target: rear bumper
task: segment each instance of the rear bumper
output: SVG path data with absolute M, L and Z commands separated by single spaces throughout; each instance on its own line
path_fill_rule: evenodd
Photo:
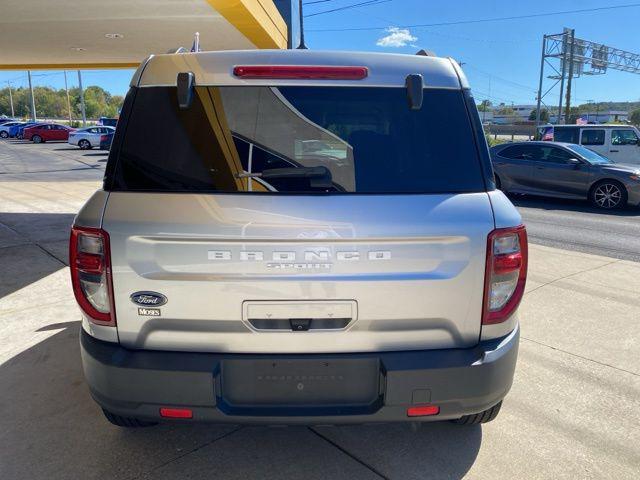
M 225 423 L 282 424 L 332 424 L 413 421 L 432 421 L 452 419 L 486 410 L 503 399 L 511 388 L 518 351 L 519 332 L 518 328 L 502 339 L 483 342 L 471 349 L 457 349 L 399 352 L 360 353 L 332 355 L 275 355 L 225 354 L 129 350 L 115 344 L 97 340 L 81 330 L 81 350 L 84 372 L 93 397 L 104 408 L 119 415 L 144 419 L 159 420 L 159 407 L 190 408 L 193 412 L 193 420 Z M 359 365 L 375 363 L 380 366 L 380 379 L 374 400 L 367 404 L 349 405 L 332 404 L 314 405 L 312 399 L 305 405 L 237 405 L 230 404 L 223 391 L 222 371 L 251 371 L 252 365 L 266 360 L 296 366 L 298 361 L 320 361 L 327 364 L 341 365 L 352 360 Z M 439 415 L 424 417 L 407 417 L 407 407 L 430 403 L 441 407 Z M 247 382 L 245 391 L 256 387 L 253 382 Z M 230 364 L 243 366 L 241 370 L 227 368 Z M 335 393 L 346 387 L 336 382 Z M 233 389 L 242 393 L 243 385 L 236 384 Z

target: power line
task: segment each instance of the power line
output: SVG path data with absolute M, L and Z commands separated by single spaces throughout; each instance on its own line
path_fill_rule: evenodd
M 585 13 L 600 11 L 628 8 L 633 8 L 640 7 L 640 3 L 634 3 L 634 4 L 600 7 L 552 12 L 512 16 L 499 17 L 471 20 L 466 20 L 425 24 L 400 25 L 396 28 L 417 28 L 445 26 L 482 23 L 513 20 L 535 18 L 570 14 Z M 389 27 L 354 27 L 352 28 L 311 29 L 306 31 L 323 32 L 360 31 L 383 30 Z
M 340 7 L 304 15 L 305 18 L 335 12 L 349 9 L 354 8 L 366 6 L 371 6 L 389 2 L 393 0 L 367 0 L 367 1 Z

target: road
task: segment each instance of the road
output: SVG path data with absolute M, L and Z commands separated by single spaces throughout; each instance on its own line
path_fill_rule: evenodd
M 512 196 L 511 199 L 519 210 L 527 227 L 530 241 L 537 244 L 640 262 L 640 208 L 629 208 L 612 212 L 599 210 L 584 202 L 537 198 L 533 197 Z
M 99 185 L 106 157 L 104 152 L 83 152 L 61 144 L 25 145 L 0 141 L 0 400 L 4 409 L 0 422 L 0 474 L 1 480 L 70 479 L 194 479 L 198 478 L 251 479 L 447 479 L 636 479 L 640 468 L 640 368 L 636 359 L 640 343 L 640 263 L 586 254 L 532 244 L 526 295 L 519 311 L 522 331 L 516 377 L 499 417 L 488 425 L 466 428 L 446 423 L 425 425 L 414 431 L 407 425 L 326 426 L 275 428 L 171 423 L 130 432 L 109 425 L 87 391 L 79 360 L 79 313 L 71 291 L 66 253 L 69 226 L 79 207 Z M 520 205 L 525 216 L 537 213 L 560 225 L 577 211 L 537 206 L 537 200 L 525 199 L 535 205 Z M 619 216 L 593 214 L 607 223 Z M 535 235 L 536 222 L 529 225 Z

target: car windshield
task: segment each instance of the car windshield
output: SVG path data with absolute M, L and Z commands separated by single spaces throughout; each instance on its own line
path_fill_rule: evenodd
M 150 87 L 137 90 L 116 166 L 114 188 L 119 190 L 196 191 L 235 193 L 438 193 L 477 192 L 485 189 L 481 164 L 462 90 L 425 89 L 423 107 L 412 111 L 407 104 L 407 94 L 404 88 L 281 86 L 277 87 L 197 87 L 192 105 L 184 111 L 179 108 L 175 87 Z
M 576 153 L 577 153 L 583 158 L 591 164 L 597 165 L 604 164 L 611 164 L 615 162 L 602 155 L 597 153 L 594 151 L 582 146 L 578 145 L 572 145 L 568 148 Z

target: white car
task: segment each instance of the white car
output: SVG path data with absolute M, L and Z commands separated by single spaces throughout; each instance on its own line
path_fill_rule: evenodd
M 85 150 L 100 146 L 101 136 L 114 132 L 116 128 L 107 126 L 93 126 L 95 127 L 90 127 L 79 129 L 69 134 L 68 143 L 71 145 L 75 145 Z
M 13 121 L 11 122 L 7 122 L 3 124 L 0 125 L 0 138 L 6 139 L 10 136 L 9 132 L 10 128 L 17 125 L 20 125 L 25 122 Z

